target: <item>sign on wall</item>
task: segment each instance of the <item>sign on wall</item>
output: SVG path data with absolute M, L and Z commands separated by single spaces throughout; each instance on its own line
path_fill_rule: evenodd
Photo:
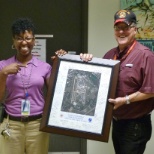
M 45 62 L 46 60 L 46 39 L 35 39 L 35 45 L 32 51 L 32 54 L 38 58 L 39 59 Z

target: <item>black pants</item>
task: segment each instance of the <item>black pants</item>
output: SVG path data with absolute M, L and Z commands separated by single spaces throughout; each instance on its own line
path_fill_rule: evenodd
M 112 136 L 113 143 L 115 151 L 116 154 L 143 154 L 145 150 L 147 141 L 150 140 L 152 132 L 151 117 L 151 115 L 149 115 L 142 117 L 143 118 L 124 120 L 117 120 L 113 119 L 113 123 Z

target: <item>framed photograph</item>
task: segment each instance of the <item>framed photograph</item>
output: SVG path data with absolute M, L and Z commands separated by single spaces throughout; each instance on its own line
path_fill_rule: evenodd
M 78 55 L 70 55 L 68 54 L 61 57 L 57 57 L 54 61 L 47 95 L 42 119 L 40 127 L 40 130 L 46 132 L 83 138 L 105 142 L 108 142 L 110 128 L 112 116 L 112 112 L 113 106 L 108 102 L 108 98 L 114 98 L 115 94 L 118 76 L 119 70 L 119 61 L 97 58 L 93 57 L 92 61 L 87 62 L 83 62 Z

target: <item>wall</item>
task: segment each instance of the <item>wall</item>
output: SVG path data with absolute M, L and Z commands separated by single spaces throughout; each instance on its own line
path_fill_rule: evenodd
M 75 51 L 79 54 L 80 52 L 87 51 L 87 13 L 87 6 L 88 0 L 66 0 L 68 1 L 62 0 L 47 0 L 43 1 L 33 0 L 27 0 L 25 1 L 17 0 L 12 3 L 8 0 L 0 0 L 0 35 L 0 60 L 5 59 L 15 54 L 17 52 L 11 49 L 12 42 L 11 29 L 12 22 L 19 17 L 27 17 L 31 18 L 34 22 L 36 27 L 36 34 L 46 35 L 50 34 L 53 35 L 53 38 L 45 38 L 46 40 L 47 62 L 51 63 L 51 56 L 54 55 L 56 50 L 60 49 L 64 49 L 67 51 Z
M 116 0 L 112 1 L 108 0 L 109 1 L 99 0 L 89 0 L 89 19 L 88 42 L 88 52 L 93 54 L 96 57 L 102 57 L 106 51 L 117 45 L 115 39 L 114 41 L 113 28 L 113 16 L 116 11 L 120 9 L 120 0 Z M 88 140 L 87 145 L 87 154 L 114 154 L 114 148 L 113 150 L 111 135 L 108 143 L 100 142 L 96 141 Z M 153 154 L 154 149 L 153 145 L 154 141 L 154 132 L 151 139 L 148 143 L 145 153 L 146 154 Z M 154 127 L 154 115 L 152 115 L 153 125 Z

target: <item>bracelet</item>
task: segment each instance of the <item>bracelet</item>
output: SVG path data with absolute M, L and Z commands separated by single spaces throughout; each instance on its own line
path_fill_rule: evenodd
M 127 95 L 125 96 L 126 100 L 126 104 L 130 104 L 129 96 Z

